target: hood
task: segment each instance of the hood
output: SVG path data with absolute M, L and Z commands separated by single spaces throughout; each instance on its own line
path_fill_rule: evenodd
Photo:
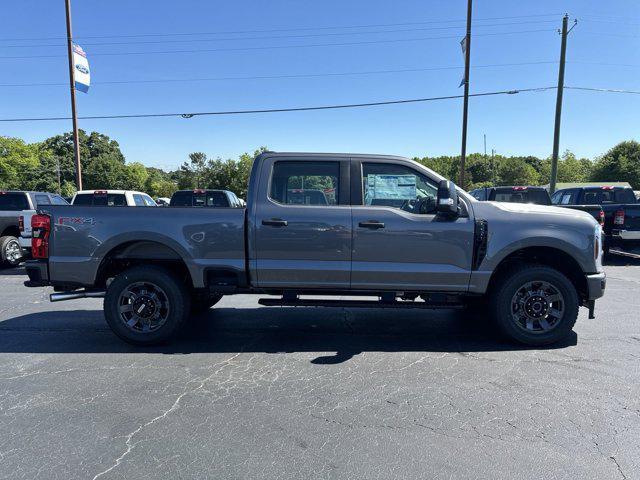
M 591 228 L 597 224 L 596 220 L 588 213 L 583 211 L 560 207 L 531 204 L 527 204 L 485 201 L 478 201 L 473 203 L 473 208 L 476 216 L 482 218 L 502 219 L 511 221 L 516 219 L 536 222 L 541 221 L 546 223 L 573 224 L 583 224 Z

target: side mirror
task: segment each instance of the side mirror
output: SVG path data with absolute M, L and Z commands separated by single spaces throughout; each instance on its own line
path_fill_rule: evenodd
M 442 180 L 438 186 L 437 201 L 436 207 L 438 214 L 444 215 L 450 217 L 456 217 L 459 213 L 459 202 L 456 187 L 453 182 L 446 180 Z

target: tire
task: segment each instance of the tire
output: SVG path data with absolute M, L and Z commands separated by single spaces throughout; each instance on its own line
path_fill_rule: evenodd
M 10 236 L 2 236 L 0 239 L 0 263 L 2 263 L 14 267 L 18 265 L 24 256 L 24 253 L 16 237 Z
M 579 299 L 576 289 L 569 279 L 559 271 L 547 266 L 524 264 L 507 271 L 501 278 L 492 293 L 491 302 L 491 310 L 498 327 L 507 337 L 517 342 L 531 346 L 541 346 L 556 343 L 570 335 L 576 321 L 579 307 Z
M 191 312 L 195 314 L 202 313 L 207 311 L 221 300 L 223 296 L 222 294 L 214 294 L 210 295 L 193 295 L 191 299 Z
M 126 342 L 136 345 L 153 345 L 166 343 L 181 329 L 190 312 L 190 296 L 185 285 L 166 269 L 154 266 L 140 266 L 131 268 L 117 276 L 108 287 L 104 301 L 104 314 L 108 325 L 117 336 Z

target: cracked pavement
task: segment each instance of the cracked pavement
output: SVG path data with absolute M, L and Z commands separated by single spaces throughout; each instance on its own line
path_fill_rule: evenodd
M 596 304 L 596 320 L 588 320 L 586 309 L 581 309 L 575 336 L 562 345 L 537 350 L 518 347 L 498 340 L 479 313 L 300 308 L 292 309 L 258 307 L 257 296 L 228 297 L 207 313 L 194 318 L 188 329 L 171 347 L 137 348 L 119 342 L 102 320 L 101 301 L 91 299 L 50 304 L 45 289 L 25 289 L 21 270 L 0 270 L 0 479 L 246 478 L 311 479 L 353 478 L 640 479 L 640 261 L 627 267 L 622 259 L 606 268 L 609 276 L 606 296 Z

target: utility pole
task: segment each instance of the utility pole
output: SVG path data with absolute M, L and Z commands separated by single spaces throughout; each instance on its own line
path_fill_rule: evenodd
M 492 177 L 493 183 L 495 187 L 496 182 L 496 178 L 495 163 L 494 155 L 495 157 L 495 149 L 492 148 L 491 153 L 491 161 Z
M 484 148 L 484 153 L 485 161 L 487 156 L 486 147 L 486 134 L 483 134 Z
M 467 11 L 467 19 L 465 43 L 465 66 L 464 89 L 463 112 L 462 140 L 461 151 L 461 160 L 460 167 L 459 184 L 461 188 L 465 189 L 465 168 L 466 152 L 467 130 L 468 108 L 469 88 L 471 37 L 472 5 L 472 0 L 468 0 Z
M 80 159 L 80 151 L 78 130 L 77 123 L 76 100 L 75 80 L 73 54 L 72 26 L 71 17 L 71 9 L 70 0 L 65 0 L 66 10 L 67 47 L 68 52 L 69 74 L 71 101 L 73 132 L 75 169 L 76 179 L 76 186 L 78 191 L 82 190 L 82 175 Z
M 557 178 L 557 174 L 559 150 L 559 145 L 562 105 L 566 56 L 567 34 L 578 24 L 576 19 L 572 28 L 568 30 L 568 14 L 564 14 L 562 22 L 562 28 L 560 32 L 561 36 L 561 44 L 559 68 L 557 92 L 554 130 L 553 149 L 551 167 L 550 190 L 550 195 L 555 192 Z
M 60 163 L 59 158 L 56 157 L 56 168 L 57 176 L 58 190 L 58 194 L 61 194 L 61 180 Z

